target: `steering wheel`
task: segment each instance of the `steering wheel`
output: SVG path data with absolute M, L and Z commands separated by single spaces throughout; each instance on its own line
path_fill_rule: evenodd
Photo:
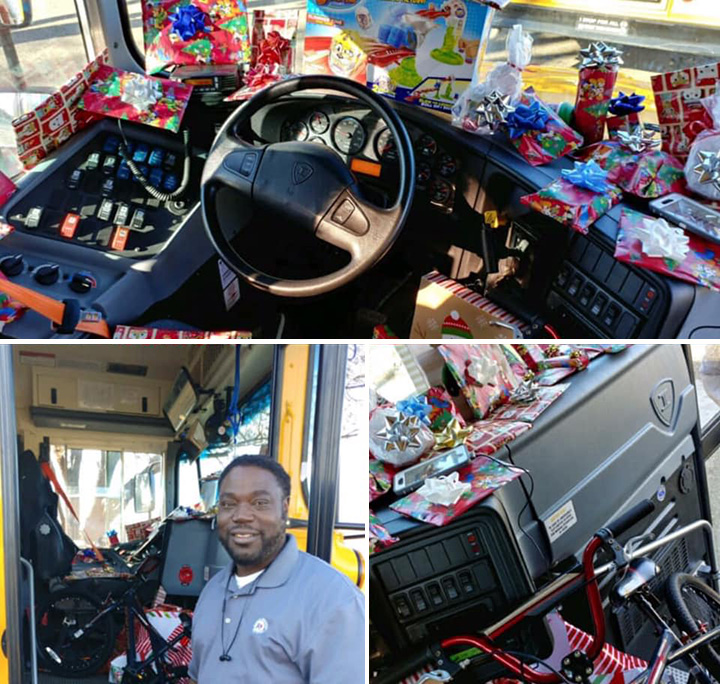
M 390 249 L 402 230 L 413 200 L 415 172 L 411 140 L 401 119 L 383 98 L 354 81 L 330 76 L 303 76 L 275 83 L 261 91 L 232 114 L 217 135 L 203 170 L 201 193 L 202 211 L 207 233 L 219 255 L 240 277 L 257 288 L 281 297 L 309 297 L 329 292 L 348 283 L 376 264 Z M 395 204 L 388 209 L 380 208 L 363 198 L 354 176 L 338 154 L 327 146 L 312 142 L 284 142 L 255 146 L 243 138 L 241 132 L 248 130 L 251 117 L 264 107 L 292 93 L 312 89 L 328 89 L 350 95 L 366 106 L 388 126 L 396 144 L 399 167 L 399 187 Z M 252 266 L 232 245 L 232 238 L 238 234 L 238 228 L 223 230 L 232 219 L 219 213 L 218 192 L 225 187 L 240 193 L 248 210 L 270 213 L 289 226 L 314 233 L 318 238 L 350 253 L 350 263 L 332 273 L 309 279 L 280 279 L 262 272 Z

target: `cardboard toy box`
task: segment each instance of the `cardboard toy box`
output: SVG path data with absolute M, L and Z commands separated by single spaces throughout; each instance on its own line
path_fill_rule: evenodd
M 352 79 L 365 84 L 376 92 L 398 100 L 433 108 L 448 111 L 471 82 L 474 72 L 482 62 L 494 10 L 478 0 L 349 0 L 308 0 L 304 61 L 304 72 L 311 74 L 332 74 Z
M 415 310 L 410 335 L 410 339 L 510 339 L 516 337 L 515 332 L 522 333 L 523 322 L 502 309 L 485 298 L 453 280 L 434 271 L 422 277 L 416 300 Z

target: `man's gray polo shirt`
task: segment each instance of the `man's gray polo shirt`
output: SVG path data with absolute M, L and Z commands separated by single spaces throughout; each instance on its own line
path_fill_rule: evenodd
M 365 680 L 365 615 L 363 594 L 343 575 L 321 560 L 298 550 L 295 538 L 288 534 L 284 548 L 256 581 L 240 589 L 232 577 L 232 564 L 216 574 L 203 589 L 194 613 L 192 635 L 193 658 L 189 670 L 190 677 L 200 684 L 218 684 L 268 682 L 275 684 L 363 684 Z M 221 641 L 222 603 L 227 591 L 226 617 L 231 620 L 224 625 L 224 645 Z M 230 662 L 221 662 L 220 657 L 229 647 L 241 619 L 237 639 L 229 650 Z

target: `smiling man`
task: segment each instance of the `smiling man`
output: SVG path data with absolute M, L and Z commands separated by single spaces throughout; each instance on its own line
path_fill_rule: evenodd
M 192 636 L 193 656 L 189 671 L 190 677 L 199 684 L 272 682 L 276 684 L 335 684 L 339 681 L 353 684 L 365 682 L 364 657 L 365 629 L 363 595 L 346 577 L 318 558 L 298 550 L 295 538 L 286 532 L 291 479 L 278 463 L 264 456 L 241 456 L 232 461 L 222 473 L 219 485 L 218 536 L 233 562 L 210 580 L 202 592 L 194 614 Z

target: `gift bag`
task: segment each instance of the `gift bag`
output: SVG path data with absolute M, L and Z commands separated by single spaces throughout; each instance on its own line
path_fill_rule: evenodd
M 620 220 L 615 252 L 615 256 L 618 260 L 638 266 L 694 284 L 720 291 L 720 246 L 679 228 L 669 225 L 666 221 L 624 208 Z
M 682 159 L 686 158 L 695 139 L 702 131 L 712 128 L 713 123 L 709 113 L 702 103 L 703 99 L 715 94 L 720 76 L 720 62 L 704 66 L 688 68 L 655 76 L 651 79 L 663 141 L 664 150 Z
M 509 402 L 511 394 L 520 383 L 512 371 L 500 346 L 496 344 L 476 345 L 453 344 L 443 345 L 438 348 L 474 414 L 478 420 L 485 418 L 494 408 Z
M 413 492 L 390 505 L 393 510 L 418 520 L 438 526 L 446 525 L 457 518 L 496 490 L 520 476 L 522 471 L 507 467 L 484 457 L 478 457 L 468 465 L 458 471 L 459 481 L 470 484 L 470 488 L 461 495 L 459 500 L 454 504 L 447 506 L 430 502 L 417 492 Z M 530 425 L 524 424 L 528 429 Z
M 180 618 L 182 612 L 192 615 L 191 611 L 185 610 L 175 606 L 159 606 L 144 610 L 146 617 L 155 630 L 167 641 L 171 640 L 181 635 L 184 629 Z M 189 666 L 192 656 L 191 640 L 186 636 L 182 636 L 175 646 L 166 653 L 164 660 L 174 666 Z M 151 655 L 152 649 L 149 635 L 146 629 L 137 621 L 137 632 L 136 651 L 138 659 L 145 660 Z M 190 678 L 183 678 L 178 680 L 178 684 L 190 684 Z
M 387 463 L 375 459 L 371 456 L 369 463 L 369 497 L 371 502 L 391 489 L 394 475 L 398 471 L 394 467 Z
M 369 518 L 369 526 L 370 538 L 369 543 L 370 549 L 370 553 L 375 553 L 390 546 L 399 540 L 392 536 L 384 526 L 380 522 L 378 518 L 370 511 Z
M 581 51 L 581 59 L 574 117 L 574 126 L 582 135 L 586 144 L 596 143 L 603 139 L 608 110 L 622 61 L 621 51 L 602 42 L 591 43 L 587 49 Z
M 692 192 L 715 202 L 720 202 L 720 92 L 701 101 L 713 123 L 711 128 L 700 133 L 692 144 L 685 168 L 685 176 L 688 187 Z
M 52 151 L 68 140 L 73 134 L 83 129 L 100 118 L 97 114 L 85 111 L 78 107 L 79 103 L 99 69 L 108 62 L 109 54 L 106 50 L 90 63 L 85 68 L 33 110 L 15 119 L 12 123 L 17 144 L 18 157 L 26 170 L 32 169 Z
M 592 160 L 584 164 L 576 162 L 573 170 L 562 170 L 562 177 L 543 189 L 533 194 L 521 197 L 521 203 L 583 234 L 587 234 L 591 225 L 622 199 L 622 190 L 608 181 L 608 173 L 600 168 L 598 164 Z
M 200 64 L 240 64 L 249 62 L 251 54 L 245 0 L 142 0 L 144 42 L 147 74 L 154 74 L 171 65 L 182 66 Z

